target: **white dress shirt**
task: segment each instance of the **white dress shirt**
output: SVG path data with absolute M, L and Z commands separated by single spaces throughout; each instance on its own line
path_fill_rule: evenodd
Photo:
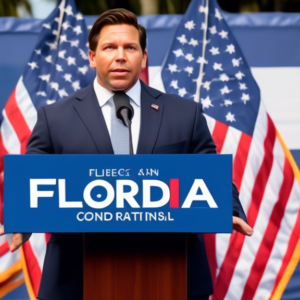
M 126 93 L 130 100 L 130 104 L 134 110 L 134 115 L 132 119 L 132 124 L 131 128 L 132 132 L 132 138 L 133 148 L 134 154 L 136 154 L 138 143 L 139 134 L 140 128 L 140 121 L 141 99 L 141 85 L 139 79 L 134 86 L 128 91 Z M 111 137 L 111 108 L 108 104 L 108 101 L 115 95 L 103 87 L 99 84 L 96 77 L 94 81 L 94 89 L 105 120 L 108 131 Z

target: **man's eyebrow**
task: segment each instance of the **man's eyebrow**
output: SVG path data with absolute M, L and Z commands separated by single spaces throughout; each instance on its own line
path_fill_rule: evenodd
M 117 42 L 110 40 L 106 40 L 108 41 L 104 41 L 102 44 L 102 45 L 111 44 L 116 44 Z M 139 43 L 137 42 L 131 41 L 133 42 L 125 42 L 124 45 L 139 45 Z
M 132 42 L 128 42 L 130 43 L 125 43 L 125 45 L 133 45 L 138 46 L 139 44 L 140 43 Z

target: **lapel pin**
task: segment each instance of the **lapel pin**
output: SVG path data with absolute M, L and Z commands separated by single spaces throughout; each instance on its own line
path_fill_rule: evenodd
M 151 108 L 152 108 L 158 111 L 159 110 L 159 106 L 155 104 L 151 104 Z

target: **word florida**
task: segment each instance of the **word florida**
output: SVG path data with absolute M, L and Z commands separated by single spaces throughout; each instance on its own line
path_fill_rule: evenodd
M 117 208 L 124 208 L 125 201 L 133 208 L 156 208 L 165 206 L 169 203 L 170 208 L 179 208 L 179 179 L 170 179 L 169 185 L 162 181 L 158 180 L 142 180 L 142 204 L 138 203 L 135 198 L 139 192 L 139 186 L 135 181 L 129 180 L 116 180 L 115 188 L 108 182 L 104 180 L 94 180 L 87 184 L 83 192 L 83 199 L 88 206 L 97 209 L 102 209 L 107 207 L 114 202 Z M 38 203 L 41 198 L 50 198 L 54 196 L 54 191 L 49 189 L 47 190 L 39 190 L 39 186 L 44 185 L 54 186 L 58 184 L 58 192 L 59 208 L 83 208 L 83 201 L 66 201 L 66 179 L 30 179 L 30 208 L 38 208 Z M 210 208 L 216 208 L 218 207 L 203 179 L 195 179 L 181 207 L 182 208 L 190 208 L 194 201 L 206 201 Z M 98 199 L 93 199 L 91 194 L 93 189 L 99 187 L 106 189 L 107 194 L 105 199 L 101 199 L 102 195 L 99 194 L 95 197 Z M 151 193 L 152 188 L 160 188 L 162 193 L 161 199 L 152 200 Z M 200 188 L 202 194 L 197 194 Z

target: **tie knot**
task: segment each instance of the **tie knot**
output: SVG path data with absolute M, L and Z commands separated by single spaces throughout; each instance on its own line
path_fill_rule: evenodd
M 129 103 L 129 97 L 126 95 L 127 94 L 121 91 L 117 91 L 117 93 L 116 91 L 113 97 L 115 105 L 118 104 L 118 106 L 128 105 Z

